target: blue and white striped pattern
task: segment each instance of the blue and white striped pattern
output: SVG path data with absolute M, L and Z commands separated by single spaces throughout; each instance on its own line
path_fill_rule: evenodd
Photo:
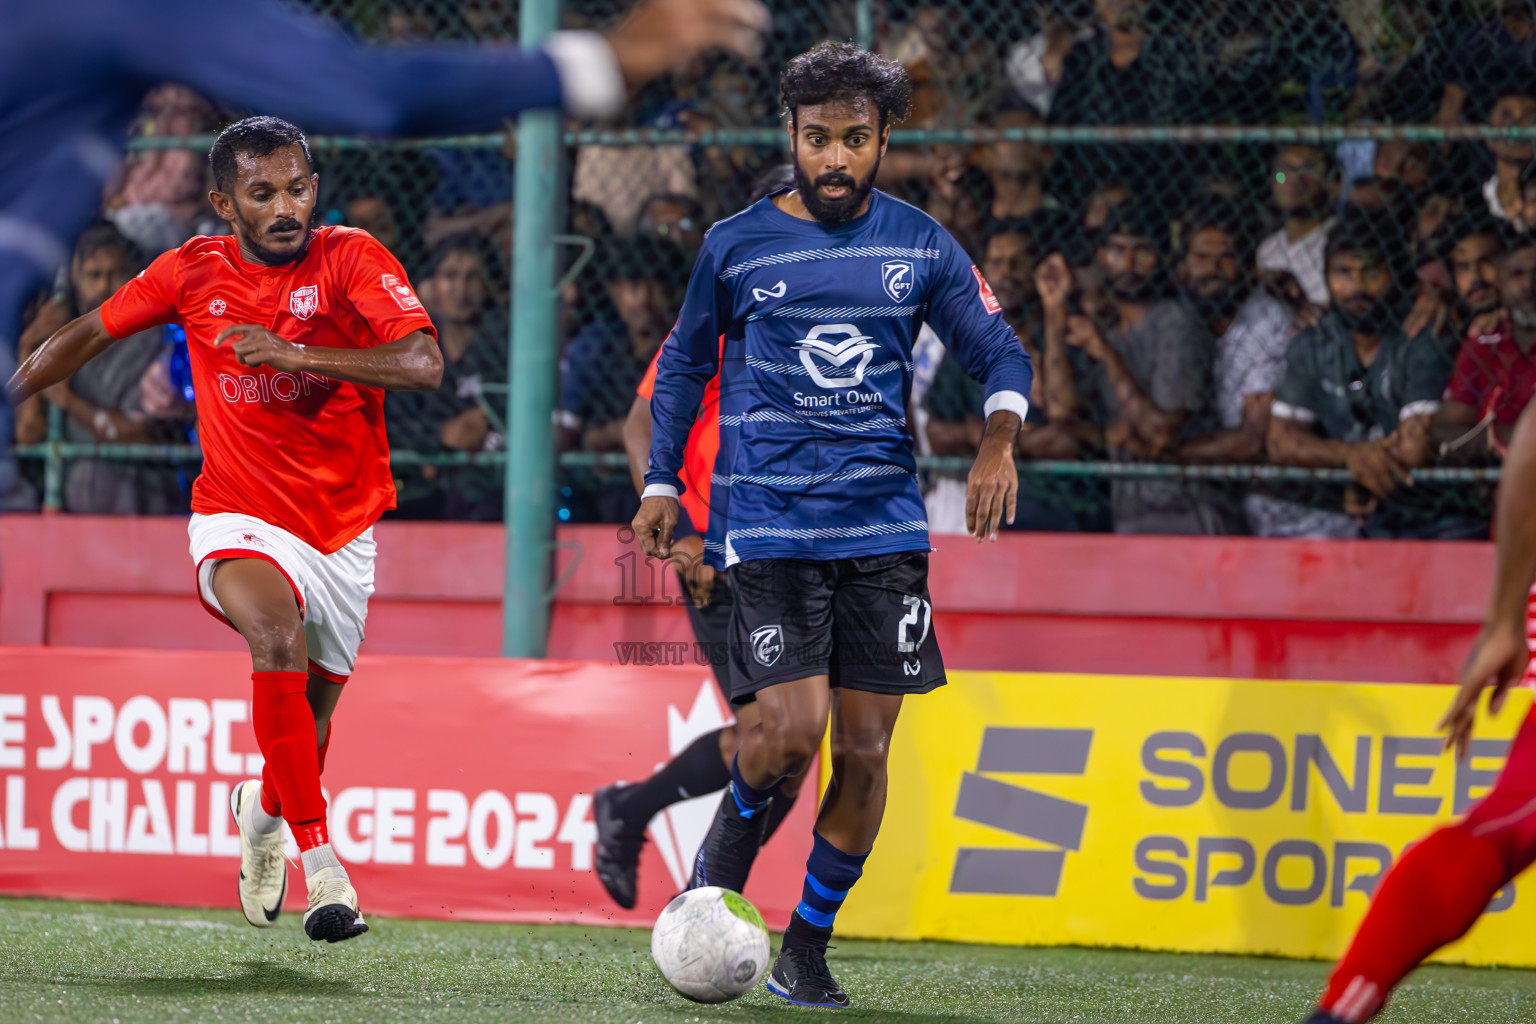
M 853 320 L 868 318 L 911 317 L 920 317 L 926 312 L 926 303 L 904 305 L 852 307 L 830 307 L 784 306 L 765 312 L 754 312 L 747 317 L 748 322 L 754 322 L 769 316 L 776 317 L 811 319 L 820 321 Z
M 742 483 L 765 486 L 800 487 L 811 485 L 893 475 L 910 475 L 912 471 L 899 464 L 884 464 L 867 466 L 839 472 L 822 474 L 712 474 L 712 486 L 726 487 Z
M 799 540 L 814 540 L 869 537 L 914 532 L 927 532 L 926 520 L 906 520 L 893 523 L 877 523 L 852 526 L 796 529 L 769 527 L 750 527 L 728 530 L 726 536 L 726 544 L 730 545 L 739 540 L 755 538 L 777 538 Z
M 795 376 L 809 376 L 810 371 L 801 363 L 784 363 L 758 358 L 749 357 L 746 362 L 751 368 L 782 375 Z M 863 374 L 864 378 L 875 377 L 905 369 L 910 373 L 914 368 L 914 364 L 910 362 L 888 361 L 866 369 Z
M 720 417 L 721 426 L 736 426 L 753 423 L 789 423 L 805 426 L 836 428 L 843 430 L 858 432 L 893 429 L 902 432 L 906 430 L 905 420 L 887 416 L 867 416 L 850 422 L 847 418 L 814 416 L 786 413 L 779 410 L 767 409 L 748 413 L 728 415 Z
M 831 259 L 863 258 L 872 257 L 876 258 L 939 259 L 942 255 L 941 249 L 879 246 L 862 246 L 815 249 L 767 255 L 728 267 L 718 274 L 720 280 L 725 281 L 752 270 L 764 267 L 791 263 Z

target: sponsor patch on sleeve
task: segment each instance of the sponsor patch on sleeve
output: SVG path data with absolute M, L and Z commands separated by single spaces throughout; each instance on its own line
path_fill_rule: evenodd
M 973 263 L 971 270 L 977 281 L 979 290 L 979 297 L 989 315 L 995 315 L 1001 311 L 1001 306 L 979 269 Z
M 403 310 L 421 309 L 422 303 L 407 283 L 403 282 L 398 276 L 391 274 L 383 274 L 382 279 L 382 284 L 384 288 L 394 299 Z

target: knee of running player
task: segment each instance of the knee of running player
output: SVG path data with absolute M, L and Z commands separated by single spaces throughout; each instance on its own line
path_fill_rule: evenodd
M 744 744 L 755 740 L 761 744 L 762 760 L 777 779 L 804 775 L 819 750 L 826 722 L 812 714 L 784 714 L 764 715 L 761 730 L 754 730 L 750 739 L 743 739 Z
M 877 727 L 869 726 L 852 731 L 834 730 L 832 741 L 832 762 L 839 786 L 850 796 L 862 801 L 874 795 L 883 786 L 886 775 L 890 734 Z
M 307 648 L 302 620 L 294 617 L 276 615 L 257 619 L 247 624 L 243 632 L 250 649 L 254 671 L 278 671 L 307 672 Z

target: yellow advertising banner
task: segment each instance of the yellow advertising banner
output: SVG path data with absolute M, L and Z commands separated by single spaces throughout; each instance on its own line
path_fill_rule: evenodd
M 1341 954 L 1384 870 L 1431 828 L 1460 814 L 1491 786 L 1531 697 L 1518 690 L 1497 718 L 1484 718 L 1468 762 L 1444 753 L 1435 727 L 1452 694 L 1445 687 L 954 672 L 947 687 L 905 703 L 892 747 L 888 805 L 879 841 L 837 924 L 841 935 L 1035 945 L 1064 944 L 1332 958 Z M 1439 959 L 1476 964 L 1536 966 L 1536 890 L 1509 886 L 1495 897 L 1484 920 Z

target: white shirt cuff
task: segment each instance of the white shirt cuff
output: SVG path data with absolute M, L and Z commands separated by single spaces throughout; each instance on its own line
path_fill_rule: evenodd
M 989 417 L 995 412 L 1002 410 L 1014 412 L 1018 415 L 1022 424 L 1027 417 L 1029 403 L 1026 397 L 1015 391 L 1008 390 L 997 392 L 988 397 L 984 404 L 984 419 Z
M 620 112 L 627 99 L 627 91 L 622 74 L 611 46 L 600 33 L 586 31 L 560 31 L 552 34 L 543 44 L 543 49 L 555 63 L 559 77 L 564 107 L 569 113 L 581 118 L 604 118 Z
M 1440 409 L 1441 402 L 1430 400 L 1421 400 L 1404 406 L 1400 410 L 1399 420 L 1402 422 L 1418 416 L 1433 415 Z
M 1315 413 L 1303 407 L 1291 405 L 1282 401 L 1276 400 L 1272 402 L 1271 411 L 1272 415 L 1279 418 L 1306 424 L 1310 424 L 1316 421 Z
M 662 483 L 647 484 L 641 495 L 642 500 L 657 496 L 678 499 L 678 489 L 674 485 Z

